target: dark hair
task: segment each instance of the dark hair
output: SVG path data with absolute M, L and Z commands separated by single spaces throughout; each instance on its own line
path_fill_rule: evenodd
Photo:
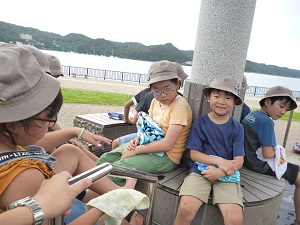
M 178 80 L 178 78 L 175 78 L 168 80 L 172 83 L 176 84 Z M 151 88 L 152 83 L 151 85 L 150 83 L 149 87 Z
M 282 101 L 283 101 L 284 104 L 288 104 L 291 105 L 292 101 L 293 100 L 289 97 L 285 96 L 275 96 L 273 97 L 268 97 L 271 101 L 271 105 L 273 105 L 277 100 Z M 259 103 L 261 107 L 265 106 L 265 101 L 267 98 L 264 99 L 259 102 Z
M 63 99 L 62 94 L 60 89 L 56 97 L 52 103 L 45 109 L 41 112 L 29 118 L 19 121 L 18 122 L 23 124 L 24 127 L 27 132 L 27 127 L 34 121 L 31 119 L 37 115 L 38 115 L 44 111 L 47 111 L 48 113 L 48 118 L 54 118 L 58 113 L 59 112 L 63 102 Z M 0 123 L 0 133 L 7 132 L 9 135 L 13 143 L 16 144 L 12 134 L 9 130 L 6 125 L 8 123 Z

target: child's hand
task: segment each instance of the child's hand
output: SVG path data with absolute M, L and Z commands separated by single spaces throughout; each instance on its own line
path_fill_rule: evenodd
M 226 175 L 224 171 L 219 168 L 217 168 L 214 166 L 208 166 L 207 169 L 201 172 L 201 175 L 205 178 L 210 181 L 214 181 Z
M 237 161 L 235 160 L 228 160 L 222 159 L 218 165 L 219 168 L 223 170 L 226 174 L 227 175 L 229 176 L 233 174 L 237 169 L 234 163 Z
M 135 149 L 139 144 L 139 137 L 136 137 L 136 138 L 130 141 L 128 146 L 125 148 L 130 151 L 134 151 Z
M 98 135 L 97 135 L 86 130 L 84 130 L 84 132 L 82 134 L 82 140 L 83 140 L 95 146 L 100 147 L 101 145 L 100 146 L 99 142 L 103 142 L 108 145 L 111 145 L 112 142 L 113 141 L 105 137 Z
M 136 155 L 136 151 L 133 151 L 129 150 L 126 148 L 122 153 L 121 159 L 122 159 L 134 156 Z

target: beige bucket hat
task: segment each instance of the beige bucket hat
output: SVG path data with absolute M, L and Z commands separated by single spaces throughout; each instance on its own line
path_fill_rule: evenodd
M 27 50 L 32 53 L 33 57 L 34 56 L 38 63 L 46 73 L 51 74 L 51 72 L 49 68 L 49 65 L 48 60 L 44 54 L 43 52 L 42 52 L 38 49 L 37 48 L 30 45 L 21 45 L 21 47 L 25 48 Z
M 55 99 L 60 89 L 60 84 L 58 80 L 45 73 L 45 71 L 40 67 L 35 58 L 29 51 L 22 47 L 16 45 L 6 44 L 1 44 L 0 49 L 0 123 L 2 123 L 18 121 L 29 118 L 39 113 L 49 106 Z
M 296 109 L 297 108 L 297 104 L 295 100 L 293 98 L 293 94 L 291 90 L 285 87 L 281 86 L 274 86 L 269 89 L 264 96 L 259 102 L 260 106 L 263 106 L 264 101 L 266 98 L 275 97 L 289 97 L 291 99 L 291 103 L 290 110 Z
M 231 77 L 227 76 L 219 76 L 215 78 L 214 78 L 209 87 L 205 87 L 203 90 L 205 96 L 207 96 L 209 89 L 216 89 L 224 91 L 229 92 L 236 96 L 236 100 L 237 99 L 235 104 L 238 105 L 242 104 L 243 101 L 242 100 L 238 93 L 239 88 L 236 81 Z
M 61 70 L 61 65 L 60 61 L 56 56 L 46 53 L 43 54 L 46 56 L 46 57 L 49 63 L 49 65 L 50 71 L 52 76 L 63 76 L 63 74 Z
M 180 78 L 177 74 L 177 70 L 175 66 L 174 66 L 172 62 L 165 60 L 162 61 L 154 62 L 149 69 L 148 74 L 148 84 L 150 84 L 162 81 L 174 79 L 175 78 L 180 79 Z
M 180 80 L 183 81 L 189 76 L 184 72 L 184 71 L 183 67 L 178 63 L 176 62 L 172 62 L 172 64 L 176 67 L 177 71 L 177 74 Z

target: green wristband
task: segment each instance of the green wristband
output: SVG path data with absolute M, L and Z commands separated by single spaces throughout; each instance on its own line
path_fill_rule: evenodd
M 85 129 L 86 128 L 82 128 L 80 133 L 77 138 L 80 142 L 82 139 L 82 135 Z

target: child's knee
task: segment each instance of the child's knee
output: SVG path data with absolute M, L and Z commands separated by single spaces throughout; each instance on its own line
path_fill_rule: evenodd
M 193 208 L 187 201 L 181 200 L 179 205 L 178 208 L 177 215 L 179 216 L 183 216 L 187 218 L 191 217 L 191 216 L 196 213 L 193 213 Z
M 112 143 L 112 150 L 118 147 L 119 147 L 119 139 L 117 138 L 118 139 L 114 139 Z
M 84 155 L 83 151 L 81 149 L 74 145 L 70 144 L 64 144 L 60 146 L 54 151 L 53 155 L 55 155 L 53 156 L 60 154 L 58 155 L 72 156 L 72 158 L 76 156 L 82 157 L 80 156 Z

